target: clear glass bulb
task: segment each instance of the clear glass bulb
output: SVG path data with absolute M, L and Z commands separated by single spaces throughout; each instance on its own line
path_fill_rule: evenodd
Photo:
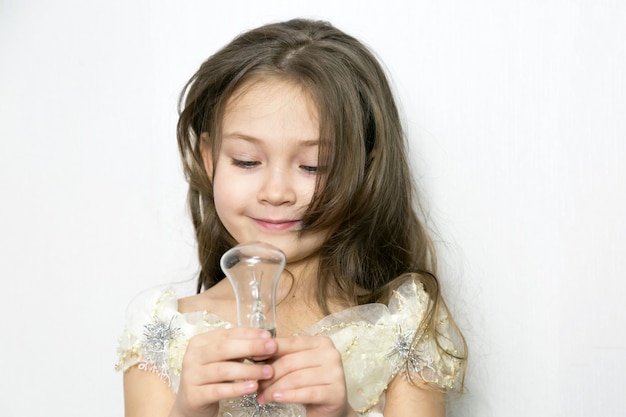
M 221 258 L 220 265 L 233 287 L 236 299 L 238 325 L 243 326 L 265 329 L 271 332 L 274 337 L 276 333 L 276 290 L 278 282 L 286 261 L 285 256 L 281 250 L 269 244 L 262 242 L 253 242 L 238 245 L 227 251 Z

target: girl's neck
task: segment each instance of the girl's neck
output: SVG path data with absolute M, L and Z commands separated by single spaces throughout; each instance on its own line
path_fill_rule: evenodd
M 301 261 L 286 264 L 285 270 L 282 274 L 278 285 L 277 294 L 277 300 L 285 300 L 288 298 L 295 298 L 311 300 L 315 300 L 318 282 L 318 259 L 309 258 Z
M 280 279 L 277 291 L 277 298 L 278 332 L 279 336 L 286 336 L 299 333 L 317 322 L 325 315 L 317 302 L 317 294 L 319 282 L 318 273 L 318 259 L 309 259 L 294 263 L 289 263 Z

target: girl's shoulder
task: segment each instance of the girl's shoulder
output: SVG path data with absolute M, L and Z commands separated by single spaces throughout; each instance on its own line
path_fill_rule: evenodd
M 462 372 L 462 361 L 454 356 L 460 356 L 463 345 L 453 326 L 449 326 L 448 310 L 440 309 L 437 313 L 437 327 L 433 333 L 423 333 L 421 326 L 423 320 L 429 314 L 431 303 L 430 297 L 417 276 L 412 279 L 408 279 L 393 291 L 388 304 L 376 303 L 350 307 L 326 317 L 305 331 L 306 334 L 329 336 L 342 356 L 351 405 L 361 413 L 375 406 L 391 379 L 397 376 L 411 380 L 415 378 L 442 388 L 454 388 L 459 383 Z
M 118 340 L 116 370 L 125 371 L 134 366 L 156 373 L 176 391 L 184 354 L 189 339 L 195 335 L 220 328 L 232 327 L 231 323 L 216 311 L 227 311 L 219 306 L 225 304 L 227 300 L 220 298 L 220 291 L 207 291 L 198 295 L 181 296 L 188 292 L 180 286 L 172 284 L 155 288 L 142 292 L 129 303 L 124 328 Z M 208 306 L 215 306 L 216 310 L 207 308 Z
M 178 299 L 178 311 L 183 314 L 191 314 L 197 312 L 206 312 L 218 316 L 231 323 L 236 323 L 235 311 L 233 308 L 235 301 L 235 296 L 231 285 L 227 280 L 223 280 L 212 287 L 200 293 L 184 297 Z

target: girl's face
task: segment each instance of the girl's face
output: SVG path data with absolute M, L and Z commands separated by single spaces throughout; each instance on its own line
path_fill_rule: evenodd
M 289 263 L 305 258 L 320 247 L 325 237 L 324 233 L 307 233 L 300 235 L 302 217 L 310 202 L 315 188 L 318 162 L 319 132 L 318 112 L 310 97 L 299 87 L 291 83 L 270 79 L 246 84 L 235 92 L 226 105 L 223 121 L 222 141 L 214 172 L 208 150 L 203 156 L 208 172 L 213 174 L 214 200 L 218 216 L 231 235 L 240 243 L 262 241 L 272 244 L 285 252 Z

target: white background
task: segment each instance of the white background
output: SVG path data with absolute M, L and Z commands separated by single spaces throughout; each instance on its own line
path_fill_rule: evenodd
M 471 357 L 467 378 L 467 393 L 457 400 L 452 416 L 626 416 L 626 316 L 624 312 L 626 231 L 626 2 L 617 1 L 339 1 L 82 1 L 78 0 L 34 1 L 0 0 L 0 276 L 3 282 L 0 303 L 0 416 L 111 416 L 123 414 L 121 375 L 114 372 L 116 339 L 123 326 L 125 307 L 139 291 L 165 282 L 191 279 L 196 269 L 194 242 L 185 208 L 185 186 L 175 144 L 176 103 L 179 90 L 204 59 L 238 33 L 264 23 L 298 16 L 324 18 L 371 45 L 389 69 L 406 119 L 414 165 L 440 237 L 444 289 L 469 342 Z

